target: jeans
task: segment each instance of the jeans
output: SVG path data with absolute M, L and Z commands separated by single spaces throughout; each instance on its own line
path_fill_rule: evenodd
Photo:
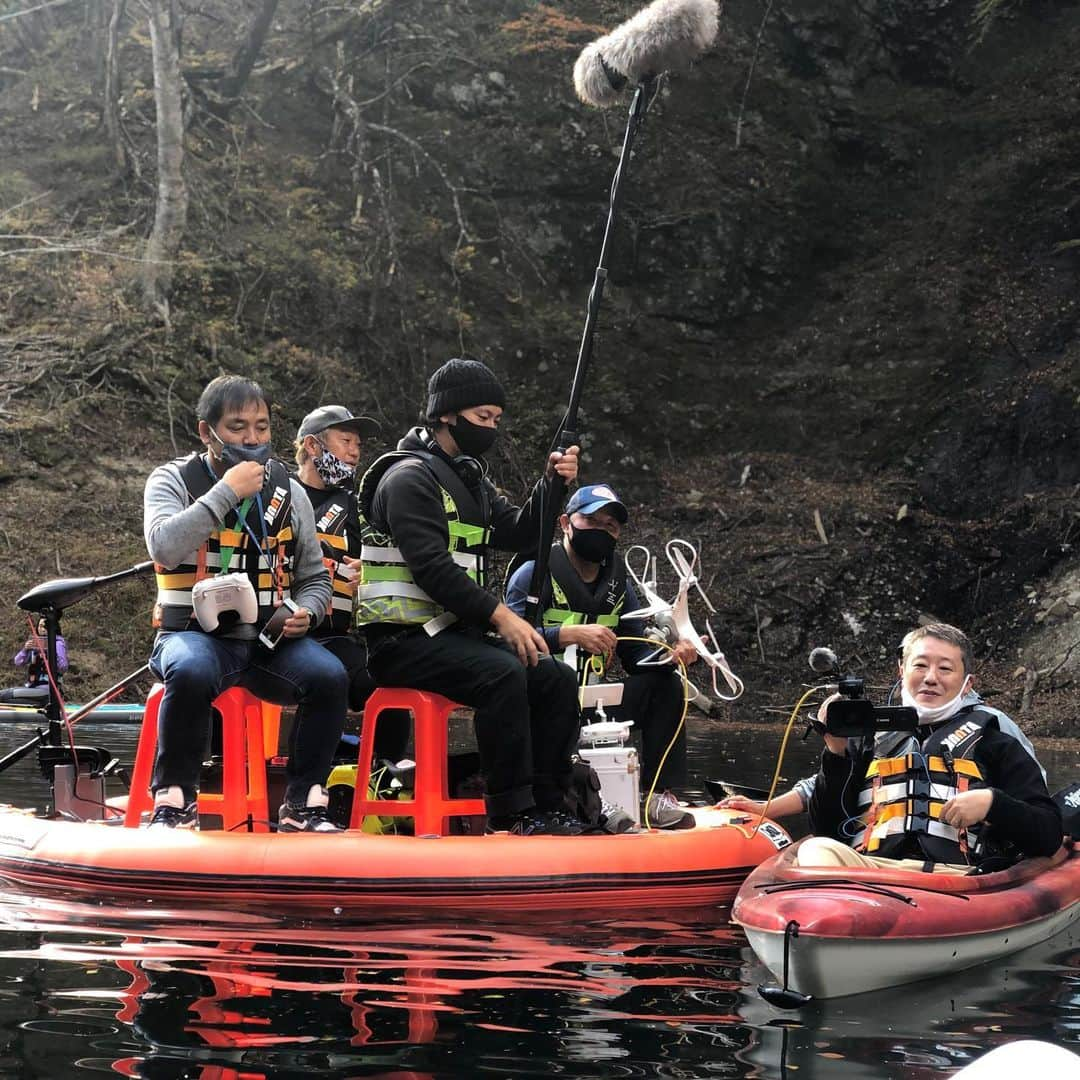
M 450 628 L 432 637 L 418 629 L 371 640 L 368 667 L 378 685 L 407 687 L 435 692 L 474 709 L 474 727 L 487 789 L 486 804 L 490 816 L 508 816 L 534 806 L 546 811 L 560 806 L 570 771 L 570 758 L 577 744 L 579 721 L 576 672 L 563 663 L 546 656 L 534 667 L 525 666 L 509 648 L 469 630 Z
M 198 788 L 200 771 L 208 738 L 212 700 L 224 690 L 238 686 L 273 704 L 303 706 L 289 736 L 285 800 L 303 806 L 312 785 L 326 783 L 345 720 L 349 679 L 340 661 L 315 641 L 306 637 L 283 639 L 272 652 L 254 641 L 211 637 L 199 630 L 159 633 L 150 660 L 151 670 L 165 683 L 158 720 L 158 747 L 151 787 L 154 791 L 176 784 L 191 799 Z

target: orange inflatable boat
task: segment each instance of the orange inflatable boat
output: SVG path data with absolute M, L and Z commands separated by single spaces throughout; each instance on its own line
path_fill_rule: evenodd
M 696 828 L 621 834 L 522 837 L 506 834 L 447 836 L 372 835 L 358 830 L 328 834 L 129 829 L 116 824 L 43 819 L 12 807 L 0 808 L 0 880 L 12 891 L 74 899 L 107 899 L 111 902 L 304 912 L 316 916 L 424 909 L 464 909 L 468 911 L 618 909 L 642 910 L 729 902 L 753 867 L 789 843 L 788 833 L 769 821 L 756 831 L 747 816 L 716 808 L 695 809 Z

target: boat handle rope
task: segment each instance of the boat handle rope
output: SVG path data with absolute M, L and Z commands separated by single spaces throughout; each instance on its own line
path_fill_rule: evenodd
M 768 894 L 792 890 L 832 887 L 840 885 L 859 889 L 887 896 L 901 901 L 911 906 L 918 906 L 915 900 L 884 886 L 848 878 L 822 878 L 806 881 L 780 882 L 760 887 L 761 891 Z M 918 885 L 907 886 L 914 890 L 957 899 L 967 902 L 971 900 L 969 895 Z

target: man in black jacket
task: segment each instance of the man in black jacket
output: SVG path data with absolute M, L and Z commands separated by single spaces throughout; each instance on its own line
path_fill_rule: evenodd
M 431 376 L 423 425 L 410 431 L 399 443 L 397 451 L 380 458 L 365 475 L 359 493 L 359 508 L 374 532 L 365 545 L 355 622 L 368 641 L 369 669 L 377 684 L 431 690 L 473 708 L 491 828 L 525 835 L 581 832 L 581 825 L 560 809 L 579 724 L 575 673 L 551 657 L 542 634 L 483 588 L 488 545 L 515 552 L 536 544 L 544 508 L 544 480 L 539 481 L 523 507 L 516 507 L 496 492 L 481 458 L 494 443 L 505 400 L 504 390 L 486 366 L 474 360 L 451 359 Z M 550 455 L 547 469 L 571 483 L 577 475 L 578 447 Z
M 799 863 L 805 866 L 850 866 L 885 865 L 965 874 L 975 866 L 1004 866 L 1022 856 L 1048 856 L 1059 848 L 1063 833 L 1060 812 L 1049 794 L 1039 764 L 1016 738 L 1001 729 L 999 717 L 963 700 L 973 686 L 971 641 L 959 629 L 941 622 L 914 629 L 903 641 L 900 668 L 903 704 L 917 709 L 920 725 L 916 736 L 887 732 L 863 741 L 824 734 L 825 747 L 809 807 L 813 836 L 799 850 Z M 828 701 L 818 716 L 823 721 Z

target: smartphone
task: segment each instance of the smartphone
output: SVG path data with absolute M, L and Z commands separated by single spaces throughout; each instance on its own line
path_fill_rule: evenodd
M 286 621 L 298 610 L 298 605 L 289 598 L 285 598 L 280 606 L 273 613 L 259 634 L 259 642 L 268 649 L 273 650 L 281 639 Z

